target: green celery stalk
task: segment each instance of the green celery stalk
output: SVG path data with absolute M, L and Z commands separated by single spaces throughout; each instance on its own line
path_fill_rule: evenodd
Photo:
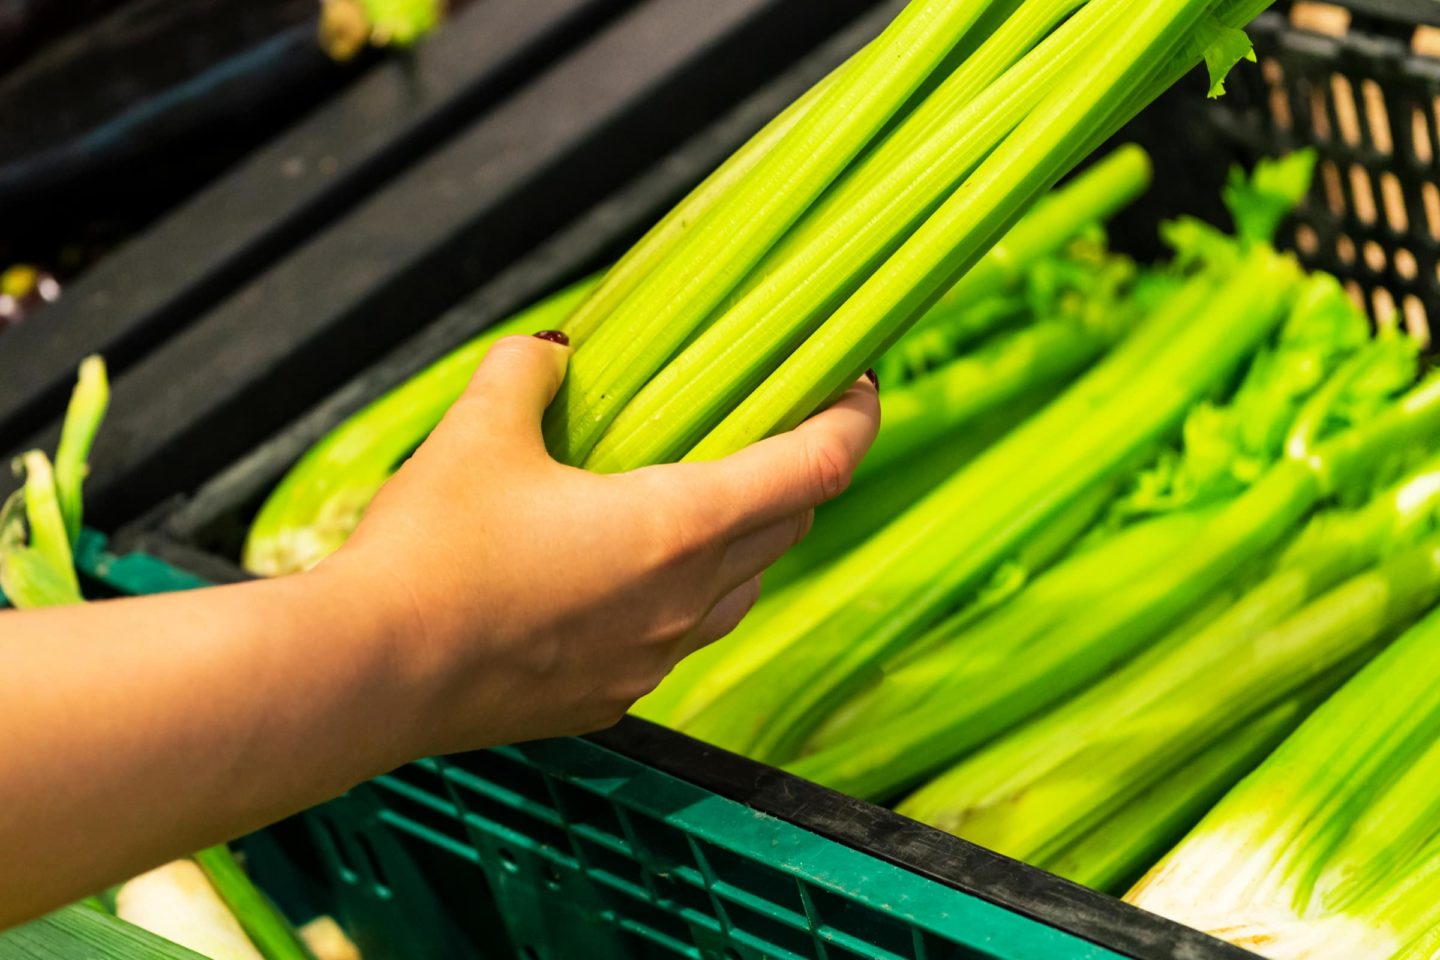
M 1027 393 L 992 414 L 962 425 L 956 432 L 880 473 L 868 470 L 842 496 L 816 509 L 813 528 L 807 537 L 764 572 L 764 588 L 767 593 L 807 576 L 859 545 L 1021 423 L 1055 397 L 1059 389 L 1043 387 Z
M 258 888 L 245 872 L 227 845 L 219 844 L 194 853 L 193 857 L 220 897 L 239 922 L 246 935 L 266 960 L 315 960 L 288 920 Z
M 1433 682 L 1440 649 L 1440 612 L 1433 612 L 1372 661 L 1314 713 L 1260 767 L 1225 796 L 1207 817 L 1127 895 L 1127 901 L 1274 957 L 1415 960 L 1432 955 L 1440 942 L 1440 900 L 1433 895 L 1440 873 L 1440 796 L 1433 787 L 1440 775 L 1440 685 Z
M 861 51 L 761 161 L 682 236 L 676 245 L 602 323 L 586 346 L 575 353 L 565 382 L 546 416 L 546 442 L 557 459 L 579 465 L 617 413 L 744 279 L 765 254 L 864 149 L 964 39 L 989 4 L 986 0 L 958 4 L 939 0 L 913 0 L 874 42 Z
M 608 315 L 612 313 L 656 266 L 675 249 L 682 237 L 745 178 L 784 138 L 852 62 L 848 61 L 838 67 L 768 123 L 697 186 L 623 255 L 604 275 L 597 287 L 573 310 L 563 327 L 576 347 L 589 339 Z
M 1064 282 L 1057 290 L 1048 285 L 1055 281 L 1036 275 L 1027 279 L 1044 289 L 1026 292 L 1040 302 L 1026 309 L 1055 317 L 993 338 L 973 353 L 887 388 L 881 431 L 844 495 L 818 509 L 811 534 L 765 573 L 766 590 L 786 584 L 830 561 L 867 538 L 1049 400 L 1074 376 L 1135 323 L 1140 312 L 1136 305 L 1117 301 L 1117 285 L 1126 285 L 1133 276 L 1133 264 L 1120 260 L 1057 264 L 1057 270 L 1086 270 L 1084 285 Z
M 109 390 L 104 363 L 98 356 L 90 356 L 80 363 L 77 385 L 71 395 L 55 457 L 55 486 L 69 541 L 72 548 L 78 540 L 82 523 L 83 483 L 88 471 L 88 455 L 108 407 Z
M 912 112 L 876 144 L 832 186 L 765 258 L 758 273 L 765 273 L 810 244 L 832 226 L 835 220 L 893 178 L 896 166 L 906 163 L 916 151 L 934 146 L 938 134 L 953 126 L 957 113 L 970 108 L 975 98 L 1045 39 L 1059 23 L 1090 0 L 1011 0 L 1009 4 L 995 5 L 971 33 L 983 39 L 921 99 Z
M 1214 742 L 1167 777 L 1161 778 L 1128 802 L 1120 815 L 1111 817 L 1059 853 L 1035 865 L 1066 879 L 1117 896 L 1122 895 L 1153 863 L 1190 830 L 1229 789 L 1265 759 L 1286 736 L 1296 728 L 1315 707 L 1317 696 L 1293 697 Z
M 1271 708 L 1326 681 L 1333 690 L 1387 638 L 1387 629 L 1404 624 L 1440 597 L 1440 568 L 1432 564 L 1436 544 L 1409 549 L 1376 569 L 1368 569 L 1434 529 L 1440 505 L 1440 463 L 1433 463 L 1357 513 L 1321 515 L 1278 569 L 1201 629 L 1162 643 L 1064 705 L 977 752 L 909 797 L 897 808 L 903 813 L 1011 856 L 1042 865 L 1062 855 L 1108 818 L 1122 816 L 1133 797 L 1176 773 L 1188 759 Z
M 1015 285 L 1029 265 L 1058 249 L 1078 235 L 1088 223 L 1103 222 L 1148 190 L 1154 173 L 1149 155 L 1135 144 L 1122 146 L 1081 173 L 1068 184 L 1040 200 L 1028 214 L 946 292 L 920 323 L 928 324 L 930 316 L 953 304 L 969 304 Z
M 557 328 L 597 286 L 599 277 L 591 277 L 568 287 L 491 328 L 347 419 L 307 452 L 267 497 L 249 531 L 242 562 L 251 573 L 273 576 L 309 569 L 344 543 L 377 491 L 436 425 L 461 393 L 492 344 L 501 337 Z
M 1294 263 L 1263 248 L 1252 251 L 1238 271 L 1219 287 L 1207 276 L 1190 282 L 1060 398 L 825 573 L 770 626 L 771 655 L 765 673 L 778 679 L 717 698 L 686 731 L 771 761 L 787 762 L 825 715 L 845 701 L 861 678 L 894 655 L 946 610 L 957 605 L 1022 542 L 1063 512 L 1068 504 L 1175 429 L 1191 403 L 1219 386 L 1279 323 L 1299 275 Z
M 1213 511 L 1197 510 L 1163 515 L 1134 525 L 1077 550 L 1025 588 L 1008 603 L 977 623 L 964 607 L 915 644 L 932 650 L 926 656 L 907 649 L 898 664 L 888 665 L 873 687 L 847 702 L 821 725 L 807 741 L 805 752 L 817 759 L 795 761 L 792 767 L 821 782 L 827 782 L 826 766 L 838 757 L 853 756 L 872 731 L 901 723 L 928 727 L 931 707 L 964 695 L 1012 659 L 1032 656 L 1031 648 L 1044 647 L 1050 634 L 1065 630 L 1074 613 L 1112 597 L 1153 568 L 1164 564 L 1214 520 Z M 964 738 L 977 741 L 1008 720 L 1008 713 L 990 712 Z M 1018 700 L 1009 705 L 1014 711 L 1023 709 Z
M 1056 318 L 1004 336 L 908 385 L 886 393 L 881 431 L 855 476 L 856 483 L 881 474 L 1004 405 L 1034 390 L 1060 387 L 1095 360 L 1124 333 L 1125 323 L 1086 323 Z M 1118 320 L 1124 314 L 1117 310 L 1105 319 Z
M 0 509 L 0 587 L 11 603 L 20 608 L 61 605 L 83 602 L 74 568 L 71 545 L 51 462 L 42 451 L 26 452 L 17 462 L 26 477 L 22 488 L 11 495 Z

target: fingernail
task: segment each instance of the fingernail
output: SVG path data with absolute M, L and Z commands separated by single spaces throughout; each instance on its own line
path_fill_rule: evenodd
M 877 391 L 877 393 L 880 387 L 877 375 L 873 368 L 865 370 L 865 376 L 872 384 Z
M 570 342 L 568 336 L 564 332 L 557 330 L 546 330 L 532 334 L 537 338 L 563 346 L 568 346 Z

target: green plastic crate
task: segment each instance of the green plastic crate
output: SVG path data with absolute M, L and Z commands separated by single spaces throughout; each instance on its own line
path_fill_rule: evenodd
M 551 740 L 417 761 L 241 842 L 262 885 L 296 918 L 330 912 L 352 933 L 368 960 L 392 958 L 662 960 L 1116 960 L 1120 958 L 1234 960 L 1250 954 L 885 811 L 636 720 L 596 737 Z M 114 556 L 99 536 L 87 533 L 79 555 L 84 573 L 108 592 L 139 595 L 192 588 L 208 582 L 146 552 Z

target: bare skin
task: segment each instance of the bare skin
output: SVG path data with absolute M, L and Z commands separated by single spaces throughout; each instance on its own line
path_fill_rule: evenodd
M 720 461 L 649 468 L 624 475 L 599 476 L 557 464 L 545 453 L 538 424 L 564 375 L 568 348 L 521 336 L 498 342 L 443 423 L 378 496 L 350 544 L 309 574 L 180 594 L 0 615 L 0 929 L 24 920 L 177 856 L 255 829 L 419 756 L 596 729 L 612 724 L 685 656 L 734 629 L 758 596 L 759 574 L 808 532 L 814 506 L 841 492 L 879 427 L 876 391 L 865 381 L 801 427 Z

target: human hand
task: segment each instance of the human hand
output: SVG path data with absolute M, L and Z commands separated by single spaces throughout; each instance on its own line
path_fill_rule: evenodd
M 342 585 L 339 595 L 368 597 L 395 619 L 386 658 L 414 706 L 414 753 L 436 753 L 598 729 L 616 722 L 635 700 L 652 690 L 682 658 L 733 630 L 758 598 L 761 572 L 808 533 L 815 506 L 841 493 L 879 428 L 879 405 L 875 387 L 863 379 L 830 408 L 789 433 L 773 437 L 723 460 L 652 467 L 620 475 L 598 475 L 556 463 L 544 449 L 540 420 L 564 376 L 570 348 L 538 338 L 512 337 L 495 343 L 467 390 L 424 444 L 377 496 L 349 544 L 316 571 Z

